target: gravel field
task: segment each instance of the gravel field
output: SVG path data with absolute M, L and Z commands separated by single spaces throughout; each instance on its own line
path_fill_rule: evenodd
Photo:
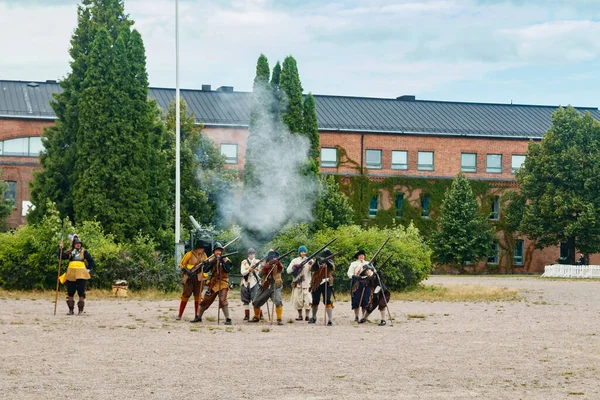
M 545 280 L 537 277 L 472 277 L 434 276 L 426 282 L 445 285 L 475 285 L 508 287 L 520 290 L 521 301 L 466 303 L 393 301 L 390 305 L 395 324 L 379 327 L 375 323 L 356 325 L 348 302 L 336 302 L 333 327 L 323 327 L 323 308 L 316 326 L 293 321 L 297 313 L 284 302 L 284 326 L 244 323 L 240 300 L 231 300 L 233 326 L 216 325 L 216 303 L 206 312 L 203 324 L 190 324 L 194 306 L 190 303 L 182 321 L 175 321 L 178 298 L 167 301 L 97 300 L 89 296 L 84 316 L 66 316 L 66 303 L 61 300 L 55 317 L 51 300 L 0 298 L 0 399 L 255 399 L 600 399 L 600 281 Z

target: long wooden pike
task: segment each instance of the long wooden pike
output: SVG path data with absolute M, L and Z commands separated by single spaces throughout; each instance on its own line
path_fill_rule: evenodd
M 56 288 L 54 307 L 54 315 L 56 315 L 57 304 L 60 279 L 61 266 L 62 262 L 63 247 L 64 235 L 64 225 L 65 227 L 64 220 L 62 222 L 61 243 L 60 241 L 59 260 L 57 277 Z

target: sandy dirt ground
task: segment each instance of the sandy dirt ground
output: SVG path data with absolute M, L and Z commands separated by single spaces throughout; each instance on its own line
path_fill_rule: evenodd
M 210 308 L 203 324 L 190 324 L 194 307 L 188 307 L 182 321 L 175 321 L 177 301 L 95 300 L 90 296 L 84 316 L 65 316 L 66 304 L 61 300 L 56 317 L 52 315 L 53 305 L 50 300 L 0 299 L 0 399 L 255 399 L 600 399 L 600 281 L 549 281 L 533 277 L 436 277 L 427 281 L 440 284 L 475 284 L 516 288 L 522 296 L 522 301 L 482 303 L 434 303 L 393 301 L 390 305 L 395 320 L 393 326 L 378 327 L 375 323 L 355 325 L 348 302 L 337 302 L 334 312 L 335 326 L 322 326 L 322 308 L 318 325 L 292 322 L 297 313 L 284 302 L 284 326 L 244 323 L 240 300 L 231 300 L 233 326 L 216 326 L 216 308 Z

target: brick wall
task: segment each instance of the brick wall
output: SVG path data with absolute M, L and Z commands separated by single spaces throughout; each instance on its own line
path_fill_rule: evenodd
M 9 217 L 7 222 L 10 228 L 14 228 L 27 222 L 22 213 L 22 202 L 30 200 L 29 182 L 33 181 L 33 171 L 39 167 L 39 162 L 37 157 L 30 157 L 0 156 L 0 168 L 2 171 L 2 179 L 5 181 L 12 181 L 16 182 L 16 208 Z M 44 127 L 54 125 L 54 121 L 25 119 L 0 119 L 0 141 L 24 137 L 38 137 L 42 135 Z

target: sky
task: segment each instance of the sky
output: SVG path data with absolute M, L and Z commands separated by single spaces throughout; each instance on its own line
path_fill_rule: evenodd
M 305 93 L 390 98 L 414 94 L 418 99 L 477 102 L 585 106 L 600 107 L 600 0 L 279 0 L 179 0 L 180 18 L 180 88 L 199 89 L 203 83 L 214 87 L 233 86 L 236 91 L 251 91 L 257 57 L 263 52 L 272 66 L 290 54 L 296 59 Z M 38 81 L 63 78 L 69 71 L 69 41 L 76 24 L 77 0 L 0 0 L 0 79 Z M 175 87 L 175 0 L 125 0 L 125 7 L 144 39 L 150 84 L 155 87 Z

